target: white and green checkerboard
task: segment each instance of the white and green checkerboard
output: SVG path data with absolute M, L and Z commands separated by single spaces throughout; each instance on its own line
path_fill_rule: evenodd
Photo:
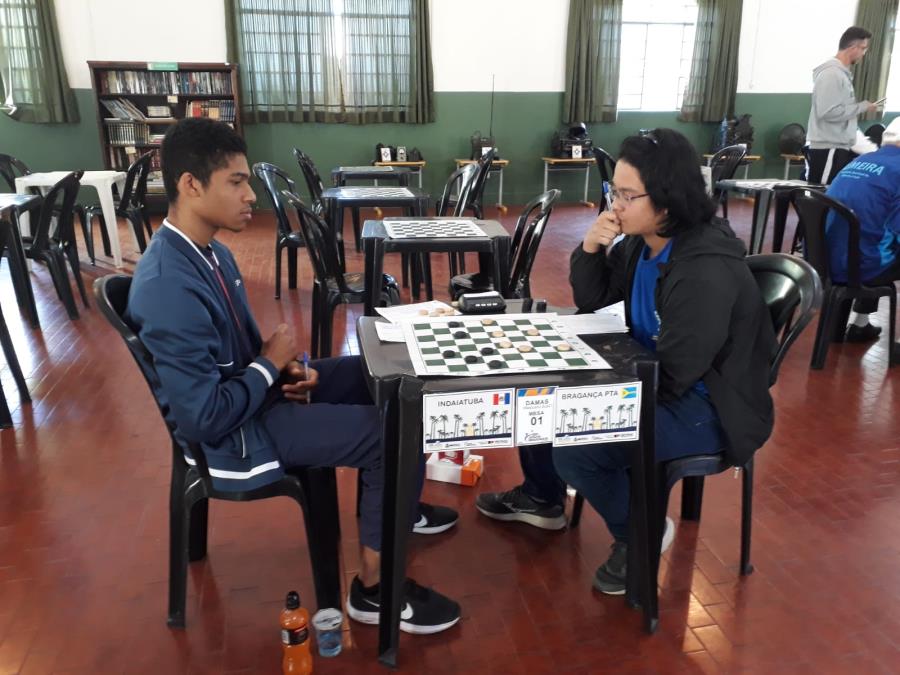
M 511 314 L 505 315 L 442 317 L 414 319 L 403 325 L 404 335 L 416 375 L 447 376 L 474 376 L 510 372 L 521 373 L 578 369 L 593 370 L 610 368 L 608 363 L 574 334 L 568 331 L 555 314 Z M 563 352 L 557 348 L 566 343 L 571 349 Z M 520 345 L 530 345 L 531 351 L 520 351 Z M 503 336 L 491 335 L 502 330 Z M 531 330 L 537 330 L 536 335 L 527 334 Z M 500 346 L 507 341 L 512 346 Z M 493 322 L 486 325 L 485 319 Z

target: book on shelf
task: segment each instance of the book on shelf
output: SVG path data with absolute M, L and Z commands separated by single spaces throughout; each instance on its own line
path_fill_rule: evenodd
M 230 71 L 186 71 L 170 72 L 122 70 L 107 70 L 98 73 L 101 94 L 128 94 L 161 95 L 193 94 L 198 95 L 233 95 Z
M 140 109 L 131 102 L 125 99 L 105 99 L 100 102 L 117 118 L 123 120 L 134 120 L 143 121 L 147 119 Z
M 186 103 L 185 114 L 186 117 L 206 117 L 226 122 L 235 122 L 235 110 L 234 101 L 230 100 L 214 100 L 204 101 L 194 100 Z

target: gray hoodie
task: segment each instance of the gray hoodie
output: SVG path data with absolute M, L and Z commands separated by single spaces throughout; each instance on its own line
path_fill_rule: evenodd
M 869 101 L 856 102 L 851 71 L 836 58 L 831 58 L 813 70 L 814 81 L 811 110 L 808 123 L 807 139 L 812 149 L 826 149 L 835 148 L 850 149 L 856 140 L 857 116 L 867 110 Z

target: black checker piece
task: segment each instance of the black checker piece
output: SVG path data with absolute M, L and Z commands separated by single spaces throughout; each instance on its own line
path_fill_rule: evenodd
M 471 364 L 477 363 L 481 360 L 477 356 L 472 354 L 467 354 L 464 359 L 466 363 Z
M 451 328 L 459 328 L 463 326 L 463 323 L 459 321 L 450 321 L 447 325 Z
M 449 349 L 442 352 L 442 356 L 445 358 L 454 358 L 458 356 L 457 352 Z
M 492 347 L 485 347 L 480 350 L 482 355 L 488 356 L 489 355 L 493 355 L 497 353 L 497 351 Z
M 453 333 L 453 337 L 457 339 L 464 339 L 468 337 L 468 333 L 465 331 L 461 330 Z

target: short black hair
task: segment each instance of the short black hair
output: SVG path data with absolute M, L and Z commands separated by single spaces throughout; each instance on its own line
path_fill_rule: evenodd
M 169 128 L 164 137 L 161 148 L 161 164 L 164 185 L 169 203 L 177 202 L 178 195 L 177 184 L 183 173 L 190 173 L 206 187 L 214 170 L 226 167 L 230 156 L 237 154 L 247 155 L 246 143 L 229 124 L 207 118 L 184 118 Z
M 842 35 L 839 42 L 839 50 L 843 50 L 848 48 L 853 45 L 854 42 L 871 39 L 872 33 L 864 28 L 857 26 L 852 26 L 845 31 Z
M 684 135 L 674 130 L 661 128 L 628 137 L 623 141 L 618 159 L 634 167 L 638 172 L 654 207 L 659 210 L 667 209 L 668 219 L 658 232 L 660 236 L 668 238 L 699 225 L 708 224 L 715 214 L 716 206 L 707 193 L 705 183 L 700 168 L 701 162 L 695 149 Z

